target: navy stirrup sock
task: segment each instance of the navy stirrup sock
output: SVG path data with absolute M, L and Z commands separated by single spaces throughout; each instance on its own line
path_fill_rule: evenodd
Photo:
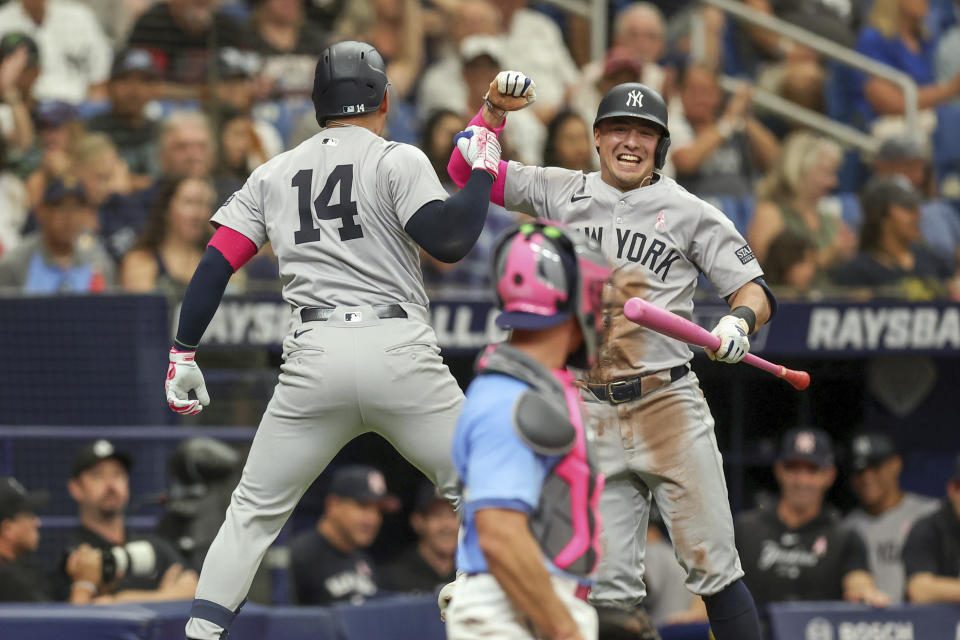
M 712 632 L 717 640 L 762 640 L 757 610 L 751 594 L 745 584 L 739 579 L 719 592 L 703 598 L 705 603 Z

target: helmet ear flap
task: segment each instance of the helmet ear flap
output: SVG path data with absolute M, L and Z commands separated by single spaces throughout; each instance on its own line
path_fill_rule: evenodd
M 656 169 L 662 169 L 665 164 L 667 153 L 671 142 L 669 133 L 665 131 L 661 136 L 655 151 L 654 161 Z

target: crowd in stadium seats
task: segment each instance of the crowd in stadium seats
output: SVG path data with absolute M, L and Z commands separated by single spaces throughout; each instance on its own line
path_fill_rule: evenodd
M 504 135 L 505 157 L 591 171 L 597 167 L 590 127 L 600 96 L 616 83 L 639 80 L 663 92 L 670 104 L 671 150 L 665 170 L 691 191 L 710 199 L 746 234 L 771 279 L 786 296 L 847 295 L 852 285 L 858 297 L 874 295 L 923 299 L 960 296 L 956 267 L 960 242 L 960 151 L 946 130 L 960 120 L 960 73 L 956 65 L 960 28 L 950 1 L 798 2 L 787 0 L 743 0 L 750 7 L 785 19 L 910 75 L 919 85 L 919 130 L 905 131 L 904 99 L 898 86 L 828 61 L 805 45 L 725 17 L 720 11 L 680 3 L 611 1 L 610 47 L 602 60 L 589 60 L 589 25 L 581 18 L 516 0 L 374 0 L 315 3 L 298 0 L 123 0 L 10 0 L 0 4 L 0 280 L 8 290 L 27 294 L 116 290 L 163 292 L 175 301 L 188 281 L 211 230 L 193 222 L 212 213 L 259 164 L 319 131 L 310 100 L 313 66 L 324 45 L 342 38 L 367 39 L 388 61 L 392 104 L 387 137 L 423 146 L 446 184 L 445 162 L 452 136 L 477 110 L 490 79 L 501 68 L 519 68 L 537 81 L 535 108 L 512 114 Z M 721 77 L 748 79 L 758 87 L 868 133 L 884 144 L 869 158 L 756 106 L 749 84 L 721 84 Z M 455 267 L 423 260 L 427 285 L 483 291 L 487 284 L 485 261 L 493 238 L 516 215 L 493 205 L 489 225 L 473 253 Z M 860 196 L 871 175 L 906 175 L 921 202 L 901 218 L 868 210 Z M 252 274 L 238 273 L 230 290 L 239 294 L 276 274 L 268 248 Z M 700 47 L 690 44 L 693 18 L 703 25 Z M 195 179 L 184 187 L 196 197 L 174 193 L 184 177 Z
M 504 158 L 589 172 L 598 168 L 591 127 L 600 98 L 615 84 L 638 80 L 662 92 L 668 101 L 672 144 L 664 171 L 720 209 L 747 238 L 774 289 L 784 298 L 818 299 L 825 296 L 960 300 L 960 21 L 952 0 L 742 0 L 745 5 L 804 27 L 911 76 L 919 87 L 919 129 L 906 130 L 904 98 L 898 86 L 831 62 L 804 45 L 692 3 L 610 1 L 609 49 L 599 61 L 589 57 L 589 25 L 584 19 L 520 0 L 0 0 L 0 294 L 160 293 L 179 303 L 211 235 L 210 216 L 260 164 L 319 132 L 310 95 L 316 58 L 328 43 L 355 38 L 373 43 L 387 60 L 391 99 L 387 138 L 420 145 L 449 193 L 458 190 L 445 171 L 455 135 L 472 117 L 497 70 L 518 69 L 535 79 L 538 99 L 532 109 L 511 113 L 503 138 Z M 833 456 L 823 433 L 794 432 L 775 473 L 784 495 L 737 521 L 743 561 L 755 563 L 753 595 L 798 599 L 882 593 L 923 602 L 958 598 L 956 555 L 935 557 L 934 549 L 958 548 L 960 540 L 930 542 L 960 531 L 960 468 L 948 487 L 949 502 L 933 515 L 899 490 L 897 455 L 884 440 L 866 439 L 852 477 L 864 508 L 848 517 L 861 535 L 838 534 L 837 520 L 822 498 L 834 479 Z M 372 502 L 346 476 L 332 486 L 321 521 L 291 545 L 295 598 L 304 604 L 364 598 L 380 589 L 428 591 L 450 579 L 457 532 L 449 505 L 422 491 L 411 519 L 419 543 L 379 571 L 362 552 L 378 533 L 382 495 Z M 520 215 L 491 203 L 486 226 L 471 254 L 453 266 L 422 255 L 424 278 L 430 290 L 488 294 L 490 253 L 496 236 Z M 706 619 L 703 605 L 685 590 L 668 541 L 654 531 L 648 536 L 649 606 L 657 623 Z M 36 504 L 18 485 L 0 483 L 0 575 L 27 581 L 32 574 L 13 563 L 36 545 Z M 757 106 L 756 92 L 764 90 L 872 136 L 879 146 L 870 156 Z M 103 587 L 80 545 L 65 566 L 78 590 L 15 589 L 14 596 L 83 598 Z M 268 246 L 232 279 L 228 294 L 279 290 L 276 260 Z M 188 569 L 148 588 L 183 595 L 196 577 Z M 781 581 L 795 580 L 812 566 L 826 592 L 800 593 Z M 834 550 L 833 535 L 842 537 L 829 571 L 815 564 Z M 791 458 L 787 448 L 810 445 L 811 456 Z M 908 524 L 919 517 L 926 523 L 907 541 Z M 692 22 L 700 22 L 703 42 L 693 43 Z M 75 496 L 83 509 L 83 479 L 77 476 Z

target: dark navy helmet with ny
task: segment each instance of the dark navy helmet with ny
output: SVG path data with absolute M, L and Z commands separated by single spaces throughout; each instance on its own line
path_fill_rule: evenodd
M 609 118 L 632 117 L 645 120 L 661 130 L 661 137 L 655 152 L 655 169 L 661 169 L 665 163 L 670 141 L 667 108 L 662 96 L 656 91 L 641 83 L 632 82 L 618 85 L 612 88 L 601 100 L 593 126 L 596 128 L 601 121 Z

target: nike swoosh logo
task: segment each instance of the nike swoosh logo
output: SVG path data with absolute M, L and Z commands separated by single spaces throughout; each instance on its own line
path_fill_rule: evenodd
M 295 331 L 294 336 L 295 339 L 299 338 L 299 337 L 305 333 L 314 330 L 311 328 L 307 328 L 309 329 L 304 329 Z
M 591 196 L 589 195 L 577 196 L 575 195 L 571 197 L 571 203 L 574 203 L 581 200 L 591 198 Z

